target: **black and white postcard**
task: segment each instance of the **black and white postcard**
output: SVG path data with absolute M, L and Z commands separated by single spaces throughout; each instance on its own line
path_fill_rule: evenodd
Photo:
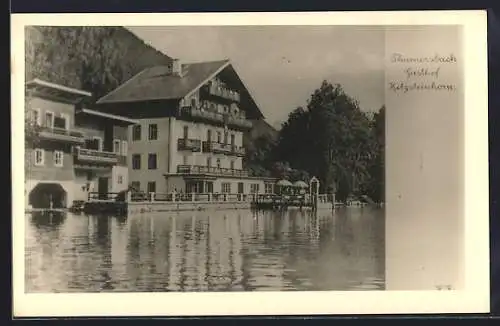
M 14 316 L 262 315 L 487 312 L 489 308 L 488 185 L 486 12 L 479 11 L 445 12 L 396 12 L 169 14 L 12 15 L 13 247 Z

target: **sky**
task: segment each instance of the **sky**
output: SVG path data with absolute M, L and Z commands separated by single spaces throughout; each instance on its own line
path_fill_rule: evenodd
M 126 27 L 145 42 L 170 57 L 178 58 L 184 63 L 229 59 L 261 109 L 268 123 L 277 126 L 287 119 L 289 113 L 299 106 L 305 106 L 310 96 L 321 84 L 324 79 L 332 83 L 339 83 L 349 95 L 359 101 L 361 108 L 366 111 L 377 111 L 384 103 L 384 33 L 381 27 L 359 26 L 170 26 L 164 27 L 154 26 L 140 27 Z

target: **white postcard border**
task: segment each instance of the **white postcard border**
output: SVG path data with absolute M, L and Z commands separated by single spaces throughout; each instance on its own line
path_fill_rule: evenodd
M 423 12 L 353 12 L 319 13 L 246 13 L 208 14 L 26 14 L 12 15 L 11 31 L 12 93 L 13 256 L 13 315 L 17 317 L 28 316 L 70 316 L 213 315 L 366 314 L 401 313 L 440 313 L 489 312 L 489 249 L 488 180 L 488 133 L 486 15 L 486 11 L 427 11 Z M 465 76 L 466 89 L 465 94 L 465 196 L 466 204 L 465 247 L 466 275 L 465 288 L 460 291 L 316 292 L 217 293 L 184 293 L 64 294 L 24 294 L 24 189 L 24 173 L 20 163 L 24 161 L 23 97 L 24 93 L 24 25 L 55 25 L 66 26 L 89 25 L 109 26 L 184 25 L 462 25 L 464 30 Z

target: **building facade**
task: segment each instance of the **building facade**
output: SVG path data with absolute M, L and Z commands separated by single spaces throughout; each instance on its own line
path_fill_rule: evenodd
M 99 111 L 125 116 L 140 122 L 129 127 L 129 151 L 128 155 L 129 179 L 132 186 L 145 192 L 168 193 L 173 191 L 192 193 L 272 193 L 274 180 L 252 177 L 243 167 L 243 159 L 246 153 L 243 143 L 243 133 L 252 129 L 251 119 L 263 119 L 262 114 L 249 92 L 228 60 L 187 64 L 174 60 L 171 66 L 152 67 L 143 71 L 107 95 L 96 102 Z
M 128 125 L 137 123 L 137 121 L 88 109 L 82 105 L 93 95 L 87 92 L 36 79 L 26 83 L 27 110 L 31 126 L 36 131 L 32 143 L 25 149 L 26 161 L 25 203 L 27 207 L 38 208 L 59 208 L 70 207 L 74 200 L 87 200 L 90 192 L 108 193 L 125 190 L 128 186 L 127 154 L 128 150 Z

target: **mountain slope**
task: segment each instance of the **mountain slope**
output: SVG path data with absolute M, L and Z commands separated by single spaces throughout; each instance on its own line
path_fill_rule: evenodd
M 92 92 L 96 98 L 104 95 L 147 67 L 168 64 L 172 61 L 170 57 L 158 51 L 145 43 L 131 32 L 122 27 L 58 27 L 30 26 L 25 29 L 26 63 L 26 80 L 37 78 Z

